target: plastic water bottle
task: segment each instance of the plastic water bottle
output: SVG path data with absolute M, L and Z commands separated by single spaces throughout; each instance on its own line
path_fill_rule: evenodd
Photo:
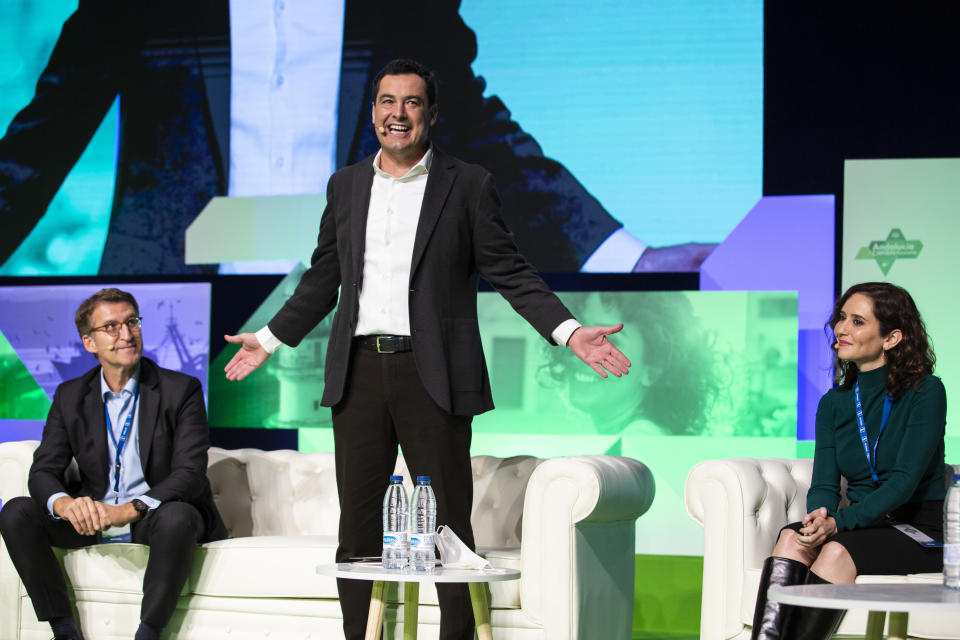
M 943 554 L 944 559 L 943 576 L 943 582 L 946 587 L 960 590 L 960 473 L 954 473 L 951 486 L 948 490 L 944 503 L 943 522 L 944 539 Z
M 383 502 L 383 541 L 382 566 L 387 569 L 400 570 L 406 569 L 409 561 L 408 540 L 409 523 L 407 495 L 403 485 L 403 476 L 392 475 Z
M 417 483 L 413 493 L 412 506 L 411 541 L 410 562 L 412 570 L 420 572 L 433 572 L 436 561 L 435 549 L 436 511 L 436 499 L 431 485 L 429 476 L 417 476 Z

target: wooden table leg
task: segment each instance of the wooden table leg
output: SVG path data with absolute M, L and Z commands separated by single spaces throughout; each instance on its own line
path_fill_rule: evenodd
M 378 640 L 382 623 L 382 618 L 385 595 L 385 582 L 381 581 L 373 581 L 371 598 L 366 629 L 365 640 Z
M 889 616 L 888 635 L 888 640 L 904 640 L 907 636 L 908 612 L 890 612 Z
M 868 614 L 867 627 L 865 636 L 866 640 L 883 640 L 883 633 L 886 616 L 886 612 L 882 611 L 870 611 Z
M 482 582 L 470 582 L 469 587 L 475 620 L 477 636 L 477 640 L 493 640 L 490 621 L 490 615 L 486 592 L 486 584 Z
M 404 603 L 404 613 L 403 640 L 416 640 L 418 628 L 418 612 L 419 582 L 405 582 Z

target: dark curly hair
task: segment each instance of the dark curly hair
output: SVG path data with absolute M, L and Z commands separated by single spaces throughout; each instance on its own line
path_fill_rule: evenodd
M 656 365 L 662 372 L 649 387 L 638 410 L 638 414 L 665 428 L 671 435 L 693 435 L 701 433 L 705 427 L 708 412 L 716 400 L 720 386 L 712 351 L 713 336 L 702 329 L 688 297 L 680 292 L 645 292 L 639 304 L 628 303 L 621 292 L 603 291 L 598 294 L 603 305 L 619 311 L 621 321 L 640 332 L 644 346 L 644 362 L 633 362 L 637 367 Z M 542 382 L 561 383 L 569 377 L 571 366 L 580 367 L 579 361 L 575 363 L 560 349 L 546 347 L 548 360 L 538 375 Z M 564 294 L 564 300 L 576 316 L 582 317 L 589 293 Z M 677 392 L 683 389 L 683 401 L 677 401 Z
M 885 282 L 868 282 L 851 286 L 836 302 L 831 316 L 824 329 L 831 344 L 835 341 L 833 329 L 840 320 L 841 309 L 850 297 L 858 293 L 869 297 L 873 304 L 873 312 L 878 321 L 881 336 L 885 336 L 898 328 L 902 334 L 900 342 L 884 354 L 887 368 L 886 389 L 891 397 L 896 398 L 909 389 L 919 390 L 920 385 L 926 376 L 932 373 L 935 365 L 935 356 L 922 318 L 910 294 L 904 288 Z M 841 389 L 851 389 L 856 381 L 858 371 L 855 363 L 839 359 L 834 349 L 834 381 Z

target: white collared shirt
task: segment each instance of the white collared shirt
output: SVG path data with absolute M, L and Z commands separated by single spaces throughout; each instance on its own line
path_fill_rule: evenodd
M 363 266 L 362 288 L 359 297 L 359 312 L 355 335 L 381 334 L 410 335 L 409 308 L 409 284 L 414 242 L 432 157 L 432 149 L 428 148 L 423 157 L 401 178 L 396 178 L 380 169 L 380 151 L 374 156 L 373 164 L 375 172 L 368 211 Z

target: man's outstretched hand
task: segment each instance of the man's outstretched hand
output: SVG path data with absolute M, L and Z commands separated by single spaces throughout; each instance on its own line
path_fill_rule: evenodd
M 231 380 L 241 380 L 265 362 L 270 356 L 257 339 L 254 333 L 243 333 L 236 335 L 225 335 L 224 339 L 230 343 L 241 344 L 241 347 L 225 367 L 226 379 Z
M 613 326 L 582 326 L 576 329 L 568 340 L 568 345 L 578 357 L 596 371 L 601 377 L 606 378 L 608 372 L 617 377 L 627 374 L 632 362 L 609 341 L 606 336 L 620 331 L 624 327 L 621 323 Z

